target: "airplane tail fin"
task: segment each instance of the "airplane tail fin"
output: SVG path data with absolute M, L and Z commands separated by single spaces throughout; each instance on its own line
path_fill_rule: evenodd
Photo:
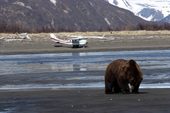
M 56 37 L 53 33 L 50 33 L 51 40 L 55 42 L 60 42 L 60 39 Z
M 102 38 L 105 38 L 105 34 L 104 35 L 103 33 Z

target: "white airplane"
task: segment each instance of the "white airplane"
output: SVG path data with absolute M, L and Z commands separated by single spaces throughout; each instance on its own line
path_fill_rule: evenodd
M 55 45 L 56 47 L 60 46 L 64 46 L 68 47 L 77 48 L 87 47 L 88 42 L 87 41 L 86 39 L 82 37 L 78 37 L 67 40 L 63 40 L 58 38 L 52 33 L 50 35 L 52 41 L 53 41 L 57 44 Z

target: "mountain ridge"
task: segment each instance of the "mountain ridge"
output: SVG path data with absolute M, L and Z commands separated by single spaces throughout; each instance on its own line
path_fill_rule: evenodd
M 103 0 L 56 0 L 58 1 L 52 0 L 28 0 L 30 1 L 24 0 L 1 0 L 0 3 L 0 27 L 1 25 L 0 31 L 3 32 L 46 32 L 75 31 L 100 31 L 117 30 L 132 29 L 136 29 L 137 25 L 140 23 L 146 22 L 144 20 L 136 16 L 131 12 L 114 6 Z

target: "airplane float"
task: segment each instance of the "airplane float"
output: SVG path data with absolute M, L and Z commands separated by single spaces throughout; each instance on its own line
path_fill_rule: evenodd
M 58 47 L 62 46 L 76 48 L 86 48 L 88 43 L 86 39 L 82 37 L 76 37 L 68 40 L 64 40 L 57 38 L 52 32 L 50 35 L 52 41 L 54 41 L 56 45 L 54 46 Z

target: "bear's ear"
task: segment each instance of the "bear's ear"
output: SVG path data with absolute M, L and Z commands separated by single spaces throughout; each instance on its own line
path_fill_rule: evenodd
M 132 66 L 136 66 L 136 62 L 135 61 L 131 59 L 130 61 L 129 59 L 129 65 Z

